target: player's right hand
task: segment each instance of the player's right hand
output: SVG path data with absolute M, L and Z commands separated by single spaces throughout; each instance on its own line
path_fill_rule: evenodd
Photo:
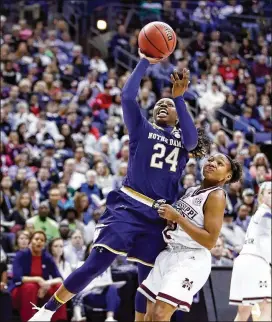
M 177 71 L 175 70 L 171 76 L 171 81 L 173 85 L 172 90 L 172 96 L 175 98 L 184 94 L 188 88 L 190 81 L 190 71 L 187 69 L 183 69 L 182 73 L 182 77 L 180 80 L 180 78 Z
M 154 58 L 146 56 L 145 54 L 141 52 L 140 48 L 139 47 L 138 52 L 140 59 L 144 59 L 144 58 L 148 60 L 150 64 L 154 64 L 158 63 L 166 58 Z

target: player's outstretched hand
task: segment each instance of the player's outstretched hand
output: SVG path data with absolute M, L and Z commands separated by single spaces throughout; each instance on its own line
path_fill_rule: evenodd
M 154 58 L 146 56 L 145 54 L 141 52 L 140 47 L 138 50 L 139 57 L 142 59 L 144 58 L 148 60 L 150 64 L 154 64 L 158 63 L 164 59 L 165 58 Z
M 171 76 L 171 81 L 173 85 L 172 90 L 172 95 L 174 98 L 184 95 L 184 94 L 188 88 L 188 86 L 190 82 L 190 71 L 187 69 L 183 69 L 182 74 L 182 79 L 180 79 L 180 78 L 177 71 L 175 70 Z
M 160 206 L 158 210 L 159 216 L 170 221 L 175 222 L 176 222 L 178 217 L 180 216 L 178 212 L 170 205 L 166 204 L 164 204 Z

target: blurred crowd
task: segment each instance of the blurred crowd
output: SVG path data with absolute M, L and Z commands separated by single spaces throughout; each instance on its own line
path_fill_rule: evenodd
M 37 303 L 53 292 L 55 286 L 81 264 L 88 253 L 94 237 L 95 226 L 104 210 L 107 194 L 113 189 L 120 188 L 127 169 L 129 154 L 129 138 L 123 120 L 120 95 L 123 86 L 130 72 L 116 69 L 98 53 L 91 57 L 85 55 L 81 46 L 72 41 L 67 23 L 62 19 L 56 19 L 50 29 L 42 20 L 34 23 L 23 19 L 14 24 L 6 17 L 1 15 L 1 94 L 0 146 L 1 184 L 0 206 L 1 222 L 1 294 L 11 292 L 13 307 L 19 310 L 22 318 L 28 318 L 32 311 L 30 305 L 22 304 L 18 290 L 24 275 L 41 277 L 34 284 L 40 285 L 32 302 Z M 230 266 L 241 248 L 250 219 L 256 208 L 256 195 L 260 183 L 271 178 L 271 167 L 267 157 L 257 144 L 249 144 L 256 133 L 271 133 L 271 29 L 253 23 L 243 27 L 244 32 L 229 24 L 227 17 L 232 14 L 260 14 L 260 1 L 252 1 L 251 5 L 244 7 L 233 0 L 224 5 L 216 6 L 220 1 L 200 1 L 192 13 L 186 9 L 187 1 L 180 1 L 180 8 L 174 8 L 171 1 L 142 1 L 142 23 L 151 19 L 150 13 L 175 27 L 179 36 L 183 25 L 189 20 L 194 33 L 188 42 L 179 38 L 176 50 L 170 58 L 149 68 L 139 90 L 138 101 L 143 115 L 152 120 L 152 109 L 157 99 L 171 95 L 169 76 L 175 68 L 180 72 L 185 68 L 190 68 L 192 78 L 190 87 L 185 97 L 195 116 L 195 123 L 205 129 L 213 141 L 212 152 L 219 151 L 239 160 L 244 168 L 243 180 L 228 187 L 228 202 L 221 234 L 212 253 L 214 266 Z M 114 60 L 117 47 L 121 47 L 134 55 L 138 54 L 137 38 L 139 30 L 129 31 L 121 24 L 109 44 L 110 58 Z M 200 184 L 202 160 L 190 159 L 179 184 L 180 196 L 187 188 Z M 29 246 L 49 264 L 47 276 L 31 271 L 31 259 L 24 260 L 24 270 L 19 270 L 22 260 L 18 255 L 22 249 L 25 257 Z M 108 287 L 113 285 L 109 271 L 97 295 L 110 291 L 115 302 L 105 304 L 108 321 L 114 321 L 114 313 L 119 305 L 117 292 Z M 74 303 L 74 321 L 81 321 L 83 296 Z M 131 265 L 119 258 L 114 265 L 134 269 Z M 219 114 L 220 109 L 234 116 L 234 120 L 225 114 Z M 13 268 L 5 263 L 11 263 L 16 253 Z M 232 137 L 224 128 L 234 131 Z

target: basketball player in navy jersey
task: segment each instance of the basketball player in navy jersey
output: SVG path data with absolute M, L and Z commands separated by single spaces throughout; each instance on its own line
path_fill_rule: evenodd
M 209 144 L 205 136 L 199 135 L 182 96 L 189 86 L 189 70 L 183 70 L 182 80 L 176 71 L 171 77 L 173 85 L 172 93 L 173 99 L 165 98 L 158 101 L 154 108 L 154 123 L 149 123 L 141 114 L 139 105 L 136 100 L 141 80 L 150 64 L 156 63 L 160 60 L 147 57 L 140 52 L 140 61 L 124 86 L 122 93 L 122 105 L 125 123 L 128 129 L 130 140 L 129 144 L 130 154 L 127 175 L 120 190 L 110 192 L 107 199 L 107 208 L 96 228 L 95 238 L 92 252 L 84 264 L 67 278 L 64 283 L 44 307 L 37 312 L 30 321 L 49 321 L 56 310 L 70 299 L 110 266 L 117 254 L 126 255 L 128 259 L 139 263 L 139 282 L 146 278 L 154 263 L 157 256 L 165 246 L 162 236 L 162 231 L 165 227 L 166 221 L 158 216 L 156 209 L 157 202 L 155 200 L 161 199 L 170 204 L 176 201 L 179 181 L 188 159 L 189 152 L 201 157 L 206 154 Z M 136 295 L 136 321 L 144 321 L 145 303 L 141 295 Z

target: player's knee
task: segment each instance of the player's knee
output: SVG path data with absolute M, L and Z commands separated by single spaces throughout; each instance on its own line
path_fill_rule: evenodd
M 156 303 L 152 314 L 152 321 L 168 321 L 168 315 L 163 304 L 164 303 Z
M 262 315 L 263 314 L 270 313 L 271 315 L 271 302 L 269 302 L 266 300 L 265 300 L 259 304 L 259 307 Z
M 251 306 L 239 306 L 238 311 L 239 316 L 240 314 L 240 318 L 247 319 L 251 313 Z

